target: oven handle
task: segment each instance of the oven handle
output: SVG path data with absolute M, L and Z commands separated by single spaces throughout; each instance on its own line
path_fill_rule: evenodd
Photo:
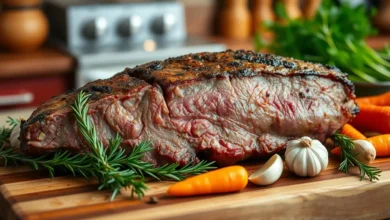
M 34 99 L 34 94 L 30 92 L 21 92 L 23 93 L 16 94 L 4 95 L 0 95 L 0 106 L 6 106 L 15 105 L 28 104 L 32 103 Z

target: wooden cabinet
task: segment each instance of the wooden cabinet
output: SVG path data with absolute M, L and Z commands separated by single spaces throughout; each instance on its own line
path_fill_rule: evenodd
M 72 57 L 60 50 L 54 47 L 45 47 L 37 51 L 30 53 L 9 53 L 4 51 L 0 51 L 0 109 L 8 109 L 32 106 L 37 106 L 54 96 L 65 92 L 74 87 L 74 71 L 75 63 Z
M 68 75 L 46 75 L 48 76 L 43 76 L 15 78 L 4 79 L 0 80 L 0 109 L 22 107 L 37 106 L 44 102 L 48 100 L 53 96 L 61 94 L 72 88 L 73 82 L 73 77 L 69 77 Z

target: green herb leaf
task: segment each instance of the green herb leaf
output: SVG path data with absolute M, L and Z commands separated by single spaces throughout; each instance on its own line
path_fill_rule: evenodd
M 288 22 L 270 22 L 266 28 L 275 34 L 275 38 L 266 45 L 260 35 L 255 35 L 255 49 L 258 51 L 262 49 L 267 49 L 276 54 L 319 63 L 334 65 L 350 75 L 351 80 L 372 82 L 383 81 L 390 81 L 390 49 L 386 48 L 378 53 L 367 45 L 365 38 L 376 33 L 364 6 L 353 7 L 347 2 L 342 3 L 338 6 L 332 1 L 328 0 L 324 0 L 316 15 L 313 19 L 300 19 L 292 20 L 286 18 L 286 14 L 283 5 L 278 4 L 276 8 L 277 14 Z
M 118 135 L 112 140 L 110 140 L 110 155 L 107 155 L 103 144 L 101 140 L 99 140 L 96 129 L 91 122 L 87 114 L 88 110 L 88 106 L 87 102 L 90 95 L 86 95 L 82 90 L 78 95 L 74 105 L 72 108 L 80 130 L 83 136 L 93 151 L 94 166 L 97 171 L 96 177 L 102 185 L 98 188 L 109 188 L 113 191 L 111 199 L 115 197 L 121 188 L 132 186 L 132 191 L 137 194 L 139 198 L 142 198 L 147 187 L 143 177 L 139 175 L 134 171 L 129 169 L 121 170 L 118 163 L 112 163 L 111 158 L 117 153 L 124 155 L 123 150 L 119 150 L 119 145 L 122 140 Z
M 379 175 L 380 177 L 381 170 L 375 167 L 370 166 L 365 164 L 361 162 L 354 157 L 357 155 L 353 155 L 352 151 L 354 148 L 354 144 L 351 139 L 341 134 L 334 134 L 332 137 L 335 146 L 339 146 L 341 148 L 342 156 L 341 154 L 342 160 L 342 161 L 339 166 L 339 170 L 345 173 L 348 173 L 351 166 L 358 166 L 360 171 L 361 176 L 361 180 L 363 180 L 366 175 L 368 177 L 370 181 L 379 180 Z
M 93 150 L 96 167 L 95 169 L 99 171 L 97 178 L 101 183 L 100 188 L 109 188 L 113 191 L 112 200 L 121 188 L 131 186 L 133 191 L 141 198 L 142 198 L 147 187 L 144 181 L 144 176 L 150 176 L 158 180 L 162 179 L 169 179 L 180 180 L 190 175 L 202 173 L 215 168 L 211 166 L 213 162 L 206 162 L 202 161 L 196 165 L 188 164 L 183 167 L 179 168 L 179 164 L 167 164 L 160 167 L 156 167 L 152 164 L 141 160 L 145 153 L 152 151 L 151 143 L 144 141 L 134 148 L 130 154 L 126 156 L 124 149 L 120 148 L 122 138 L 117 134 L 114 139 L 110 140 L 108 154 L 102 143 L 99 139 L 95 128 L 91 122 L 87 114 L 88 110 L 88 106 L 87 101 L 89 96 L 82 92 L 80 92 L 75 103 L 72 107 L 81 132 L 88 143 Z
M 54 177 L 54 171 L 60 169 L 70 171 L 74 175 L 79 175 L 83 176 L 87 178 L 92 175 L 93 171 L 91 165 L 91 161 L 87 155 L 72 155 L 67 152 L 61 151 L 54 154 L 37 157 L 30 157 L 25 155 L 21 153 L 16 149 L 10 147 L 6 148 L 6 147 L 3 143 L 0 147 L 0 157 L 4 159 L 5 165 L 6 167 L 9 161 L 11 161 L 15 164 L 22 163 L 30 164 L 34 169 L 44 168 L 48 170 L 51 177 Z M 7 122 L 11 128 L 3 128 L 0 132 L 0 137 L 5 138 L 1 140 L 4 144 L 9 137 L 14 127 L 18 126 L 20 121 L 9 117 L 9 119 Z
M 55 171 L 60 170 L 65 170 L 75 175 L 79 175 L 88 179 L 92 177 L 96 178 L 100 184 L 99 190 L 107 188 L 112 190 L 111 200 L 113 200 L 123 187 L 131 187 L 133 193 L 137 194 L 139 198 L 143 197 L 147 187 L 145 183 L 144 176 L 149 176 L 158 180 L 163 179 L 167 179 L 180 180 L 188 176 L 202 173 L 215 168 L 212 166 L 213 162 L 208 162 L 202 161 L 196 164 L 188 164 L 182 167 L 175 163 L 157 167 L 150 163 L 141 160 L 144 154 L 154 150 L 150 142 L 144 141 L 134 147 L 128 156 L 120 146 L 122 139 L 118 134 L 113 138 L 109 142 L 108 150 L 98 137 L 97 132 L 88 114 L 88 100 L 89 96 L 83 92 L 80 92 L 72 108 L 81 133 L 92 150 L 92 153 L 83 154 L 74 154 L 64 151 L 60 151 L 54 154 L 49 154 L 38 157 L 32 157 L 22 154 L 18 150 L 4 145 L 8 143 L 12 130 L 21 123 L 15 119 L 9 118 L 8 122 L 9 127 L 0 128 L 0 158 L 3 158 L 6 166 L 9 161 L 16 163 L 25 163 L 31 165 L 34 169 L 38 169 L 42 168 L 48 170 L 50 176 L 54 177 Z

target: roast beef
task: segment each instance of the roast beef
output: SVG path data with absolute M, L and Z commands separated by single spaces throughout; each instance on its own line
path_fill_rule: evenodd
M 78 153 L 89 152 L 90 148 L 80 134 L 70 107 L 81 90 L 91 94 L 89 102 L 89 114 L 105 146 L 117 132 L 123 138 L 122 147 L 129 151 L 143 140 L 150 140 L 155 148 L 144 159 L 157 165 L 169 162 L 176 162 L 182 165 L 202 159 L 214 160 L 221 165 L 232 164 L 249 157 L 269 156 L 280 151 L 285 147 L 288 140 L 306 136 L 323 141 L 338 130 L 359 111 L 355 102 L 354 87 L 345 74 L 336 68 L 273 55 L 256 53 L 249 51 L 233 51 L 229 50 L 224 52 L 191 54 L 162 61 L 156 61 L 125 70 L 108 79 L 91 82 L 81 88 L 53 98 L 39 107 L 21 127 L 21 150 L 27 154 L 38 155 L 63 149 Z

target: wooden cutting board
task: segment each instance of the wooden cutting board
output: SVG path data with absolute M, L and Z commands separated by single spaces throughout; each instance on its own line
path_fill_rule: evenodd
M 126 191 L 111 202 L 109 201 L 110 191 L 98 191 L 96 181 L 89 182 L 83 179 L 70 176 L 61 176 L 50 179 L 45 171 L 37 171 L 25 166 L 16 167 L 0 168 L 0 218 L 7 219 L 74 219 L 83 218 L 106 219 L 218 219 L 260 219 L 277 218 L 281 219 L 290 218 L 337 218 L 382 219 L 390 217 L 390 158 L 377 159 L 374 164 L 383 170 L 380 181 L 373 183 L 367 180 L 359 181 L 359 177 L 355 175 L 347 175 L 337 170 L 337 160 L 332 158 L 327 169 L 318 176 L 313 178 L 300 178 L 285 170 L 281 179 L 271 186 L 261 187 L 250 184 L 241 192 L 226 194 L 180 198 L 168 197 L 165 193 L 167 188 L 173 182 L 148 182 L 149 190 L 143 200 L 131 199 Z M 259 167 L 261 162 L 244 164 L 250 173 Z M 158 204 L 148 204 L 151 195 L 158 198 Z M 358 173 L 358 169 L 353 169 L 354 174 Z

